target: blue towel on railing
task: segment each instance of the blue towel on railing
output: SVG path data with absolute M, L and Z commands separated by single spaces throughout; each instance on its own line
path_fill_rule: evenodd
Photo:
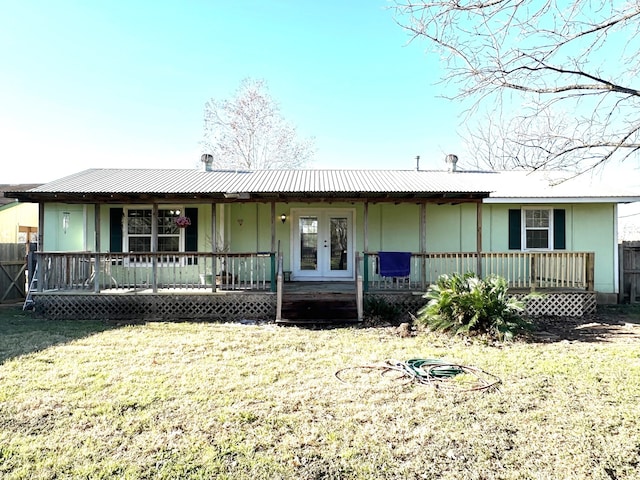
M 410 275 L 410 270 L 411 252 L 378 252 L 379 262 L 379 272 L 381 276 L 388 277 L 405 277 Z

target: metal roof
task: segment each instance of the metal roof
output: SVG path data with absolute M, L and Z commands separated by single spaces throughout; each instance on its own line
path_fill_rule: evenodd
M 319 193 L 340 192 L 344 193 L 367 192 L 487 192 L 486 182 L 478 182 L 477 175 L 487 176 L 487 173 L 461 175 L 444 172 L 400 170 L 278 170 L 234 171 L 226 170 L 206 171 L 179 169 L 90 169 L 37 187 L 33 192 L 118 193 L 205 193 L 228 192 L 269 193 L 297 193 L 314 192 Z
M 623 192 L 620 188 L 601 185 L 585 187 L 585 183 L 579 179 L 559 182 L 559 172 L 526 172 L 522 171 L 502 172 L 403 170 L 221 170 L 206 171 L 191 169 L 89 169 L 36 187 L 24 192 L 7 192 L 7 196 L 27 201 L 103 201 L 111 198 L 147 200 L 153 196 L 168 198 L 207 198 L 247 200 L 326 197 L 339 198 L 450 198 L 454 197 L 480 199 L 494 203 L 514 201 L 518 199 L 599 199 L 603 201 L 640 201 L 639 192 Z

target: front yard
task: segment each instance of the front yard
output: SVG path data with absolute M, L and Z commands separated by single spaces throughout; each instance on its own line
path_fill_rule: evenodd
M 578 327 L 560 329 L 551 321 L 535 340 L 495 346 L 423 332 L 403 337 L 395 327 L 322 329 L 281 328 L 270 324 L 156 323 L 122 326 L 93 322 L 45 322 L 5 307 L 0 310 L 0 476 L 7 479 L 72 478 L 385 479 L 549 479 L 631 479 L 640 476 L 640 345 L 637 313 L 611 312 L 607 321 L 588 321 Z M 487 392 L 445 393 L 424 385 L 403 385 L 381 379 L 380 385 L 341 384 L 334 375 L 340 368 L 414 358 L 440 358 L 484 369 L 503 380 L 499 389 Z M 628 323 L 610 321 L 618 315 Z

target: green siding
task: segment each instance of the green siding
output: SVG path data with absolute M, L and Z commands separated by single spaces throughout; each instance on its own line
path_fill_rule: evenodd
M 614 204 L 579 204 L 572 207 L 566 207 L 568 216 L 571 208 L 572 216 L 571 222 L 567 216 L 567 233 L 571 230 L 572 243 L 567 242 L 567 250 L 584 251 L 595 251 L 595 289 L 600 292 L 611 293 L 615 292 L 614 288 L 616 276 L 614 259 L 617 248 L 617 241 L 614 237 L 614 226 L 616 221 Z
M 85 209 L 83 205 L 55 204 L 45 204 L 44 234 L 45 232 L 43 251 L 84 251 L 88 247 L 93 248 L 93 234 L 89 235 L 85 238 L 84 228 L 85 224 Z M 69 212 L 70 216 L 69 221 L 69 226 L 65 234 L 62 227 L 63 212 Z M 86 213 L 93 212 L 93 207 L 89 205 Z M 94 231 L 91 227 L 88 231 Z

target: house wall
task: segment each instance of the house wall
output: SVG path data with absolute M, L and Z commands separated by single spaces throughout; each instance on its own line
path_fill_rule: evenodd
M 368 226 L 369 237 L 368 246 L 368 251 L 401 251 L 418 252 L 420 248 L 420 207 L 415 204 L 378 203 L 369 205 Z M 364 208 L 356 212 L 361 232 L 357 250 L 364 251 L 364 227 L 363 222 Z
M 43 246 L 42 250 L 47 251 L 86 251 L 92 249 L 94 242 L 94 238 L 93 218 L 91 220 L 91 224 L 87 223 L 87 215 L 90 210 L 93 217 L 93 207 L 92 205 L 65 204 L 49 203 L 44 206 L 44 231 Z M 69 223 L 66 233 L 63 228 L 64 211 L 69 213 Z M 108 240 L 108 221 L 105 227 L 107 230 L 106 234 Z
M 617 293 L 617 267 L 616 254 L 617 244 L 615 227 L 616 221 L 615 204 L 569 204 L 535 205 L 537 207 L 562 208 L 566 213 L 566 251 L 595 252 L 595 288 L 597 292 L 612 293 Z M 508 251 L 508 210 L 522 208 L 523 204 L 484 204 L 483 209 L 483 251 L 496 252 Z M 466 234 L 468 236 L 475 234 L 469 228 Z
M 617 292 L 615 221 L 615 204 L 554 204 L 552 208 L 563 208 L 566 212 L 566 250 L 595 252 L 595 287 L 599 292 L 612 293 Z M 271 252 L 271 203 L 240 203 L 216 204 L 216 212 L 219 249 L 234 252 Z M 420 251 L 420 206 L 414 203 L 400 204 L 384 202 L 368 204 L 368 251 Z M 426 240 L 428 252 L 476 252 L 476 204 L 426 204 Z M 45 209 L 44 251 L 81 251 L 94 249 L 93 205 L 46 204 Z M 364 205 L 350 202 L 275 203 L 275 220 L 276 245 L 283 254 L 285 270 L 290 270 L 291 232 L 291 210 L 295 208 L 347 208 L 354 211 L 355 251 L 364 252 Z M 483 204 L 482 209 L 483 251 L 496 252 L 508 252 L 508 210 L 523 207 L 519 204 Z M 198 251 L 211 251 L 211 204 L 188 205 L 198 208 Z M 109 208 L 122 205 L 103 205 L 101 209 L 101 251 L 109 251 Z M 64 211 L 70 214 L 69 227 L 66 233 L 61 228 Z M 288 216 L 284 224 L 279 220 L 282 213 Z
M 427 251 L 432 252 L 473 252 L 477 251 L 476 242 L 476 227 L 477 221 L 476 204 L 441 205 L 433 204 L 427 204 L 426 216 L 427 229 L 426 235 Z

